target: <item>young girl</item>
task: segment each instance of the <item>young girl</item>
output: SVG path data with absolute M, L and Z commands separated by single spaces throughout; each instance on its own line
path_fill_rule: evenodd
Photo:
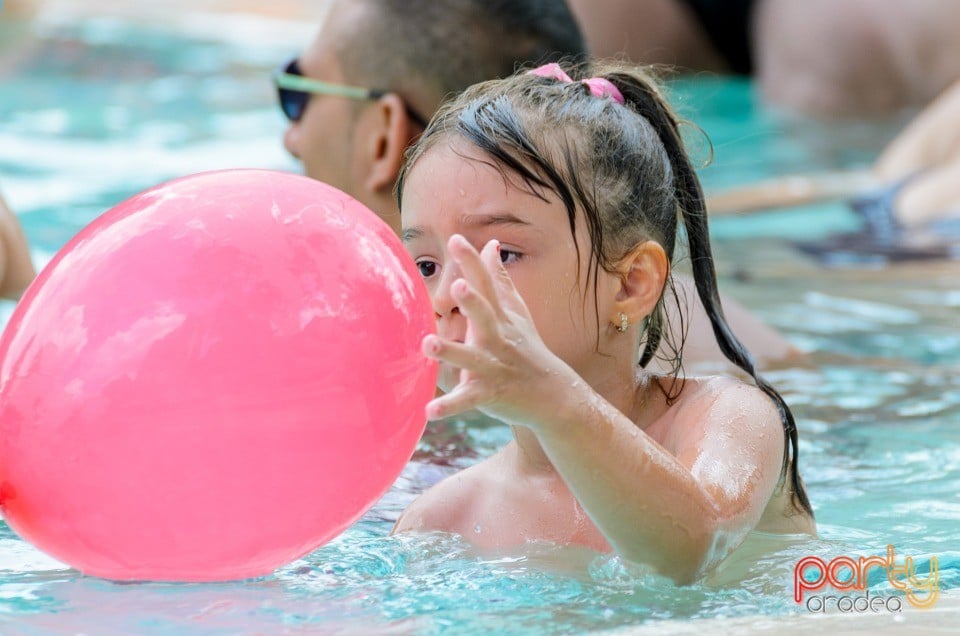
M 437 484 L 412 503 L 397 522 L 395 531 L 454 531 L 480 547 L 505 550 L 532 540 L 579 545 L 650 565 L 681 583 L 702 577 L 743 541 L 751 528 L 771 532 L 815 532 L 814 518 L 797 469 L 797 433 L 790 411 L 777 391 L 757 375 L 750 356 L 727 327 L 719 301 L 701 188 L 680 140 L 676 119 L 654 85 L 642 72 L 615 66 L 594 70 L 589 79 L 574 81 L 556 64 L 505 79 L 476 85 L 440 110 L 409 155 L 398 185 L 405 242 L 431 293 L 439 334 L 424 339 L 423 352 L 441 363 L 440 386 L 446 393 L 427 405 L 428 418 L 445 418 L 474 408 L 512 425 L 515 439 L 493 456 Z M 669 286 L 679 216 L 685 227 L 696 286 L 723 353 L 753 378 L 754 386 L 723 377 L 656 376 L 644 371 L 664 334 L 664 289 Z

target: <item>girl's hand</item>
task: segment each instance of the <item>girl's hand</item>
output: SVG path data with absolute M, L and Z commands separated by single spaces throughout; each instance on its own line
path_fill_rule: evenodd
M 462 344 L 430 334 L 423 340 L 423 351 L 427 356 L 460 369 L 459 383 L 446 394 L 431 401 L 427 407 L 427 418 L 437 419 L 476 409 L 509 424 L 522 425 L 535 429 L 549 419 L 573 385 L 583 384 L 575 372 L 547 348 L 538 333 L 528 309 L 501 261 L 499 242 L 489 241 L 479 254 L 463 236 L 454 235 L 448 241 L 448 253 L 459 266 L 463 276 L 452 283 L 450 292 L 468 323 L 465 340 Z

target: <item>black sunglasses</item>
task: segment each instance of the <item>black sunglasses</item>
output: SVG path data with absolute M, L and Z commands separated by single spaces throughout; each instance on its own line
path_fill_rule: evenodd
M 277 87 L 280 106 L 286 117 L 293 122 L 299 121 L 312 94 L 336 96 L 359 100 L 375 100 L 392 91 L 365 88 L 319 81 L 303 76 L 297 59 L 293 59 L 272 76 Z M 427 125 L 427 120 L 413 109 L 404 100 L 404 106 L 408 117 L 424 129 Z

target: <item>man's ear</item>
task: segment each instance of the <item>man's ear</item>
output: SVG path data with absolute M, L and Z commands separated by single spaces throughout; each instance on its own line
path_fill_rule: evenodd
M 395 93 L 387 93 L 378 99 L 375 105 L 376 112 L 369 131 L 367 150 L 370 168 L 364 185 L 370 190 L 380 192 L 392 190 L 400 171 L 406 149 L 420 130 L 418 125 L 409 118 L 404 101 Z
M 613 304 L 613 313 L 609 318 L 610 323 L 618 326 L 621 322 L 621 314 L 625 314 L 630 325 L 638 324 L 653 312 L 663 292 L 665 283 L 670 269 L 670 264 L 662 246 L 655 241 L 644 241 L 633 248 L 618 264 L 617 269 L 620 275 L 620 285 Z

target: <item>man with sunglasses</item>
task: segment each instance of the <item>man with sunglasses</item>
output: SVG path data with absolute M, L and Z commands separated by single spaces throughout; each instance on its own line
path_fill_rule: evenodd
M 367 205 L 399 232 L 400 220 L 392 190 L 407 146 L 417 137 L 444 98 L 480 81 L 512 74 L 520 64 L 540 64 L 564 57 L 578 59 L 586 53 L 577 23 L 563 0 L 330 0 L 319 34 L 305 52 L 275 76 L 282 108 L 291 122 L 283 140 L 288 151 L 303 162 L 305 174 L 340 188 Z

